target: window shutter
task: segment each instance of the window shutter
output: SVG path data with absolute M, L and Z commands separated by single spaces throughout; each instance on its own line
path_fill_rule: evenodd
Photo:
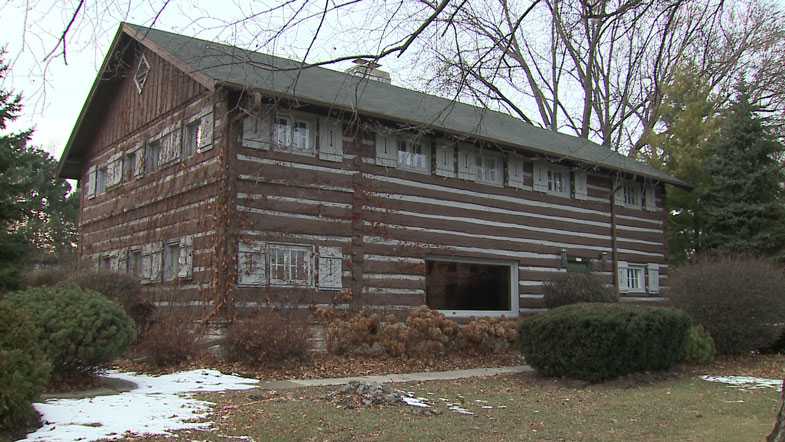
M 178 261 L 178 278 L 191 279 L 193 272 L 193 236 L 186 236 L 181 238 Z
M 584 200 L 588 198 L 587 181 L 587 173 L 584 171 L 575 171 L 574 176 L 574 180 L 575 198 L 578 199 Z
M 171 150 L 170 155 L 170 159 L 173 160 L 179 159 L 181 157 L 182 149 L 182 129 L 179 124 L 173 127 L 173 132 L 169 135 L 170 139 L 170 148 Z
M 156 242 L 151 245 L 151 257 L 150 261 L 151 263 L 150 280 L 153 281 L 160 282 L 162 276 L 163 254 L 163 242 Z
M 613 186 L 611 191 L 616 190 L 614 196 L 615 204 L 618 206 L 624 206 L 624 191 L 623 187 L 624 181 L 620 179 L 616 178 L 613 181 Z
M 619 291 L 629 291 L 627 276 L 628 263 L 623 261 L 617 261 L 617 267 L 618 281 Z
M 651 211 L 657 211 L 656 202 L 656 185 L 653 183 L 647 183 L 644 188 L 645 194 L 645 209 Z
M 507 182 L 507 186 L 511 187 L 520 188 L 524 188 L 524 181 L 523 160 L 521 157 L 514 155 L 510 155 L 508 158 Z
M 88 169 L 86 186 L 88 199 L 94 198 L 96 193 L 97 173 L 96 166 L 93 166 Z
M 547 164 L 543 161 L 535 161 L 533 164 L 533 187 L 535 191 L 542 192 L 547 192 L 548 188 L 547 172 L 548 168 Z
M 142 268 L 141 270 L 143 280 L 150 280 L 152 275 L 152 249 L 151 245 L 147 244 L 142 247 Z
M 265 150 L 269 149 L 272 141 L 272 111 L 265 106 L 258 115 L 249 115 L 244 118 L 242 124 L 242 146 L 255 149 L 260 149 Z
M 319 123 L 319 158 L 323 160 L 340 162 L 343 161 L 343 126 L 341 121 L 327 118 L 320 118 Z
M 438 140 L 436 147 L 436 165 L 435 174 L 439 176 L 448 177 L 456 177 L 455 168 L 455 149 L 453 144 L 443 140 Z
M 200 151 L 207 151 L 213 147 L 213 134 L 214 124 L 213 113 L 209 112 L 201 117 L 200 124 L 199 132 L 198 149 Z
M 145 160 L 144 155 L 145 150 L 144 149 L 144 145 L 139 144 L 135 151 L 135 163 L 133 166 L 133 173 L 134 177 L 138 177 L 143 175 L 144 173 Z
M 458 151 L 458 177 L 462 179 L 471 180 L 475 180 L 477 176 L 477 172 L 475 160 L 475 150 L 473 146 L 460 145 Z
M 266 275 L 265 271 L 266 265 L 264 244 L 260 243 L 254 243 L 240 242 L 238 245 L 238 260 L 237 277 L 238 285 L 249 285 L 256 286 L 263 285 L 266 281 Z
M 121 249 L 118 253 L 118 263 L 117 267 L 119 272 L 128 273 L 128 249 Z
M 319 253 L 318 270 L 319 274 L 318 279 L 319 289 L 340 290 L 342 287 L 342 269 L 343 257 L 341 247 L 319 247 Z
M 647 292 L 651 294 L 655 294 L 659 293 L 659 264 L 648 264 L 647 267 L 648 280 L 647 287 Z
M 395 144 L 395 138 L 389 134 L 377 131 L 376 134 L 376 164 L 385 167 L 398 167 L 398 158 L 397 147 Z

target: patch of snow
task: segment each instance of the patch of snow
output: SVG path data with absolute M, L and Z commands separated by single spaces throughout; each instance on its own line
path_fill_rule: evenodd
M 705 375 L 700 378 L 706 381 L 723 383 L 744 389 L 761 389 L 770 388 L 781 392 L 783 384 L 783 380 L 761 378 L 745 376 L 715 376 Z
M 426 408 L 431 408 L 431 406 L 424 402 L 423 398 L 413 398 L 405 396 L 404 395 L 401 399 L 408 405 L 417 407 Z
M 33 404 L 42 417 L 43 427 L 28 435 L 24 441 L 37 442 L 41 441 L 54 442 L 80 440 L 117 439 L 128 433 L 136 434 L 169 435 L 171 431 L 187 429 L 203 430 L 211 426 L 211 422 L 193 422 L 206 419 L 213 403 L 192 399 L 192 393 L 251 389 L 256 387 L 257 380 L 222 374 L 215 370 L 202 369 L 165 375 L 156 377 L 132 373 L 109 372 L 107 377 L 129 381 L 138 386 L 131 391 L 114 395 L 77 399 L 59 399 Z
M 448 409 L 455 412 L 459 414 L 469 415 L 473 415 L 475 414 L 462 407 L 457 405 L 453 405 L 449 407 L 448 408 Z

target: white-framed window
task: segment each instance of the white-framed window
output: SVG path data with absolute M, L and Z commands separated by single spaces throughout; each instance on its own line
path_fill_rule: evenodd
M 105 165 L 98 168 L 97 172 L 96 183 L 96 193 L 102 193 L 106 191 L 108 178 L 108 166 Z
M 187 158 L 194 154 L 198 149 L 201 129 L 202 127 L 200 119 L 197 119 L 184 125 L 183 130 L 183 158 Z
M 490 152 L 480 151 L 475 154 L 476 180 L 481 183 L 496 185 L 502 185 L 503 181 L 503 161 L 501 156 Z
M 313 150 L 313 146 L 311 144 L 311 125 L 309 122 L 300 120 L 294 120 L 292 124 L 292 141 L 291 146 L 294 151 L 305 152 L 309 152 Z
M 565 171 L 557 168 L 548 168 L 547 172 L 547 189 L 549 193 L 564 194 L 569 193 L 569 179 Z
M 160 138 L 149 141 L 145 148 L 145 173 L 150 173 L 156 171 L 160 166 L 160 160 L 162 148 L 162 143 Z
M 163 275 L 164 281 L 171 281 L 175 279 L 179 273 L 179 269 L 180 245 L 179 241 L 170 241 L 165 244 L 163 259 Z
M 398 167 L 402 169 L 426 173 L 430 173 L 430 150 L 428 145 L 422 140 L 418 140 L 402 138 L 397 138 L 398 156 Z
M 134 172 L 136 163 L 137 161 L 136 156 L 138 153 L 138 151 L 134 150 L 132 151 L 128 151 L 123 158 L 122 169 L 122 179 L 126 182 L 130 181 L 134 178 L 135 174 Z
M 645 276 L 645 267 L 636 265 L 629 265 L 626 270 L 627 290 L 633 292 L 640 292 L 644 291 L 645 285 L 644 274 Z
M 456 177 L 455 164 L 455 146 L 453 143 L 443 142 L 436 145 L 436 167 L 435 174 L 439 176 L 450 177 Z
M 269 251 L 270 285 L 298 286 L 311 286 L 311 270 L 312 248 L 307 247 L 284 245 L 269 245 Z
M 150 69 L 150 65 L 146 58 L 144 54 L 142 54 L 138 63 L 137 68 L 134 75 L 134 82 L 136 87 L 139 94 L 141 94 L 149 74 Z
M 552 164 L 544 160 L 540 160 L 535 162 L 533 167 L 534 171 L 534 190 L 554 195 L 567 197 L 571 196 L 570 172 L 568 168 L 560 165 Z
M 625 180 L 622 185 L 623 203 L 625 207 L 630 207 L 635 208 L 641 206 L 641 189 L 639 183 L 633 181 Z
M 140 278 L 142 277 L 142 252 L 141 248 L 133 248 L 128 250 L 127 267 L 127 273 L 131 274 Z
M 659 264 L 642 264 L 619 261 L 617 265 L 619 291 L 624 293 L 639 294 L 655 294 L 659 293 Z
M 275 144 L 279 146 L 289 146 L 291 143 L 291 138 L 292 134 L 291 129 L 291 120 L 288 116 L 282 115 L 275 115 L 273 127 L 273 139 Z
M 316 126 L 315 122 L 307 118 L 281 114 L 277 114 L 273 120 L 273 141 L 278 149 L 297 153 L 312 154 L 316 151 L 314 145 L 315 139 L 314 135 Z

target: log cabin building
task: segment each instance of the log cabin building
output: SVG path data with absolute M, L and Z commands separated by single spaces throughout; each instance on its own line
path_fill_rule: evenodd
M 60 160 L 60 177 L 79 180 L 81 196 L 79 254 L 83 263 L 139 275 L 152 297 L 165 292 L 168 304 L 199 306 L 218 312 L 246 306 L 339 304 L 403 308 L 426 304 L 451 316 L 516 315 L 542 310 L 542 284 L 558 272 L 583 271 L 601 275 L 631 301 L 658 301 L 667 282 L 665 184 L 687 187 L 687 183 L 589 141 L 539 128 L 504 114 L 391 85 L 387 74 L 365 60 L 346 73 L 322 68 L 298 69 L 298 62 L 131 24 L 121 24 Z

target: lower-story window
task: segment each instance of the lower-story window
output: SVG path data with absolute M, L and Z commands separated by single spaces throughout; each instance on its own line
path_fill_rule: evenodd
M 651 263 L 645 264 L 631 263 L 619 261 L 617 265 L 619 291 L 623 293 L 636 294 L 655 294 L 659 293 L 660 265 Z
M 310 285 L 311 261 L 311 252 L 310 248 L 299 247 L 291 246 L 275 245 L 270 247 L 270 282 L 274 285 L 296 285 L 305 286 Z
M 440 310 L 451 316 L 494 315 L 518 315 L 517 271 L 517 264 L 496 263 L 470 259 L 463 260 L 451 258 L 436 258 L 426 260 L 426 302 L 429 307 Z
M 179 241 L 172 241 L 167 243 L 166 243 L 164 251 L 163 262 L 164 269 L 163 270 L 163 276 L 165 281 L 170 281 L 175 279 L 179 272 L 180 245 Z

